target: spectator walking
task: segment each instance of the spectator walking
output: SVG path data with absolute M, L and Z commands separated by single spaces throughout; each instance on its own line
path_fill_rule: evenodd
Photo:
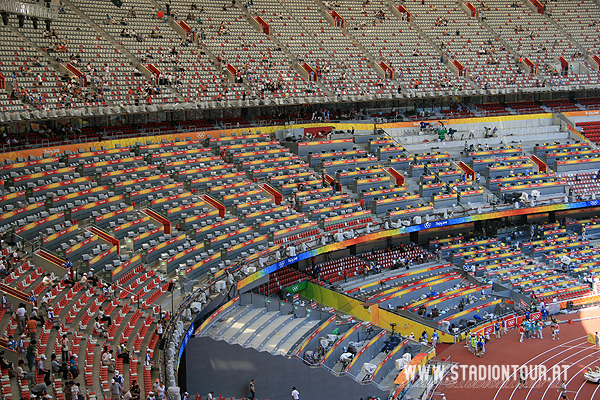
M 33 372 L 34 366 L 35 365 L 36 349 L 37 342 L 34 338 L 30 343 L 27 348 L 26 353 L 26 358 L 28 363 L 28 367 L 31 372 Z
M 63 334 L 61 342 L 61 359 L 63 360 L 67 360 L 69 355 L 69 341 L 66 334 Z
M 26 327 L 29 334 L 31 340 L 33 340 L 37 339 L 37 321 L 33 319 L 29 319 L 26 324 Z
M 25 332 L 27 319 L 25 306 L 23 303 L 19 303 L 19 306 L 15 312 L 17 323 L 18 330 L 17 331 L 18 334 L 21 335 Z
M 162 321 L 159 321 L 156 326 L 155 331 L 159 339 L 159 341 L 162 339 L 163 329 Z
M 255 388 L 254 379 L 251 379 L 250 383 L 249 384 L 249 400 L 254 400 L 255 398 Z
M 299 391 L 294 387 L 292 389 L 291 395 L 293 400 L 298 400 L 300 399 L 299 395 Z
M 120 400 L 121 394 L 122 389 L 121 384 L 114 379 L 113 380 L 112 378 L 110 392 L 111 390 L 111 400 Z
M 131 400 L 140 400 L 141 389 L 139 385 L 135 379 L 134 381 L 132 381 L 130 389 L 131 395 L 132 395 Z
M 73 379 L 77 378 L 79 374 L 79 369 L 77 365 L 77 355 L 73 354 L 70 358 L 69 363 L 69 371 Z
M 72 393 L 72 389 L 73 383 L 72 381 L 68 381 L 64 384 L 63 389 L 63 393 L 65 397 L 65 400 L 73 400 Z
M 78 400 L 80 395 L 80 387 L 79 383 L 75 384 L 74 382 L 71 386 L 72 396 L 74 400 Z

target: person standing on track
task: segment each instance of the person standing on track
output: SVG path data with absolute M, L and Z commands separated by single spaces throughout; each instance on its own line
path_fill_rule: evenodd
M 523 324 L 522 323 L 519 327 L 520 337 L 520 341 L 522 344 L 524 336 L 525 332 L 525 328 Z
M 495 323 L 494 327 L 495 331 L 496 338 L 498 338 L 499 340 L 501 333 L 501 326 L 499 321 L 498 319 Z
M 559 388 L 560 394 L 559 398 L 562 400 L 564 399 L 568 400 L 568 398 L 566 394 L 567 388 L 567 386 L 565 380 L 563 380 L 560 385 L 560 390 Z
M 476 344 L 477 352 L 477 356 L 481 358 L 483 355 L 485 351 L 483 339 L 482 337 L 479 337 Z
M 526 389 L 528 388 L 527 383 L 527 373 L 526 368 L 527 367 L 523 366 L 519 369 L 519 380 L 518 389 L 519 389 L 523 388 L 520 386 L 522 386 Z
M 507 335 L 507 325 L 506 320 L 503 319 L 501 322 L 501 326 L 502 332 L 503 335 Z
M 599 332 L 595 332 L 594 336 L 595 344 L 595 348 L 597 352 L 600 348 L 600 337 L 598 333 Z
M 559 325 L 558 323 L 554 323 L 553 339 L 554 341 L 554 335 L 556 338 L 556 340 L 559 340 L 559 336 L 560 330 Z

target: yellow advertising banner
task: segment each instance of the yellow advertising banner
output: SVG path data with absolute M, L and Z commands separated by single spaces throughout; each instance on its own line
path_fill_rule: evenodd
M 370 322 L 374 325 L 387 330 L 391 332 L 394 323 L 394 331 L 408 337 L 412 332 L 417 338 L 424 330 L 430 338 L 435 330 L 428 326 L 399 315 L 380 308 L 377 304 L 364 303 L 340 293 L 335 292 L 307 281 L 307 287 L 299 293 L 304 297 L 313 300 L 321 304 L 337 309 L 354 316 L 360 320 Z M 454 337 L 441 331 L 437 330 L 440 336 L 439 343 L 454 343 Z

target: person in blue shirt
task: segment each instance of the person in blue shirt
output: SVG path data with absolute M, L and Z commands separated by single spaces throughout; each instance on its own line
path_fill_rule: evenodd
M 494 325 L 496 338 L 500 339 L 501 330 L 501 326 L 499 321 L 497 320 Z
M 525 336 L 528 340 L 530 337 L 530 324 L 528 320 L 524 320 L 522 324 L 524 328 L 525 332 Z
M 548 319 L 548 313 L 545 307 L 543 307 L 541 311 L 542 316 L 542 320 L 544 320 L 544 321 Z
M 77 355 L 73 354 L 70 359 L 69 362 L 69 372 L 70 372 L 73 379 L 76 379 L 78 376 L 79 372 L 77 364 Z
M 15 351 L 17 351 L 18 344 L 15 339 L 14 341 L 14 337 L 13 335 L 9 335 L 8 338 L 7 347 L 12 350 Z
M 480 337 L 477 342 L 477 355 L 478 357 L 482 357 L 485 351 L 483 340 Z

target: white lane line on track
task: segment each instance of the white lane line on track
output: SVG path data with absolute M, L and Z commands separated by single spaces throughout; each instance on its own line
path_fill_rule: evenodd
M 600 389 L 600 385 L 597 385 L 597 386 L 592 395 L 591 399 L 594 399 L 597 391 Z
M 573 376 L 567 383 L 567 388 L 569 384 L 582 370 L 584 370 L 590 365 L 596 362 L 597 360 L 594 361 L 588 364 L 584 367 L 577 373 L 573 375 Z M 542 400 L 545 399 L 545 396 L 547 392 L 550 388 L 555 379 L 553 379 L 553 380 L 548 386 L 544 392 L 543 397 L 542 395 Z M 585 357 L 584 359 L 589 357 L 593 355 L 592 354 L 590 355 Z M 558 399 L 560 400 L 560 393 L 559 391 Z M 578 393 L 581 388 L 576 392 Z M 566 392 L 572 392 L 570 391 L 566 390 L 568 391 Z M 575 393 L 573 390 L 572 393 Z M 574 396 L 577 397 L 577 396 L 578 395 Z
M 508 380 L 505 381 L 497 391 L 493 399 L 493 400 L 497 399 L 499 394 L 502 389 L 511 378 L 515 375 L 516 371 L 510 375 Z M 523 365 L 527 364 L 536 359 L 546 354 L 555 350 L 555 348 L 550 348 L 552 349 L 546 350 L 547 351 L 541 353 L 535 357 L 527 361 L 522 364 Z M 586 339 L 587 342 L 587 336 L 588 335 L 573 339 L 567 342 L 564 342 L 563 345 L 565 345 L 579 340 Z M 560 352 L 545 360 L 546 361 L 569 350 L 570 349 L 567 349 Z M 512 393 L 514 393 L 514 389 Z
M 525 400 L 528 400 L 530 394 L 533 389 L 541 379 L 542 378 L 538 378 L 535 383 L 530 386 L 532 386 L 525 398 Z M 563 361 L 570 358 L 575 357 L 579 354 L 587 350 L 589 350 L 589 348 L 588 348 L 575 353 L 567 357 L 562 360 Z M 544 398 L 546 393 L 552 384 L 556 379 L 556 377 L 554 377 L 544 392 L 544 395 L 541 397 Z M 560 365 L 558 361 L 552 366 Z M 574 363 L 569 365 L 571 366 L 570 367 L 576 364 Z M 584 359 L 590 356 L 591 356 L 591 354 L 587 356 Z M 549 371 L 553 368 L 548 368 Z M 582 360 L 580 358 L 578 361 Z

